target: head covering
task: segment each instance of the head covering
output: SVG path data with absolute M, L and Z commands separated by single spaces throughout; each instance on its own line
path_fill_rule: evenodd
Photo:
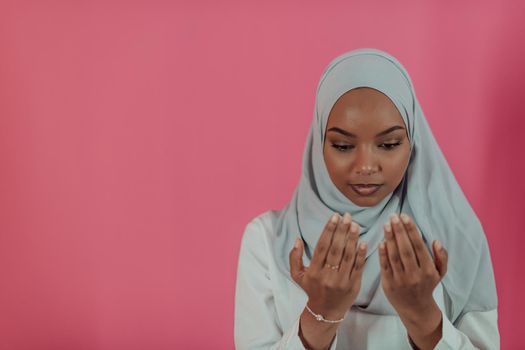
M 444 289 L 451 301 L 451 306 L 447 313 L 450 320 L 455 324 L 468 311 L 485 311 L 497 307 L 497 296 L 491 260 L 487 242 L 481 223 L 466 199 L 432 133 L 416 97 L 412 81 L 404 67 L 390 54 L 376 49 L 366 48 L 348 52 L 333 59 L 325 69 L 318 84 L 313 118 L 303 154 L 301 178 L 288 205 L 281 211 L 276 224 L 276 233 L 272 245 L 279 270 L 291 280 L 289 265 L 289 253 L 296 238 L 300 236 L 305 244 L 304 264 L 309 264 L 315 247 L 325 224 L 334 212 L 342 214 L 349 212 L 361 228 L 360 240 L 368 243 L 367 259 L 363 273 L 361 288 L 354 305 L 363 311 L 377 314 L 398 315 L 383 293 L 380 283 L 380 271 L 377 247 L 384 236 L 383 224 L 389 221 L 389 214 L 405 212 L 412 217 L 422 235 L 428 250 L 432 253 L 431 242 L 436 239 L 441 241 L 449 255 L 447 272 L 442 281 Z M 399 186 L 379 203 L 371 207 L 360 207 L 349 200 L 331 181 L 323 156 L 323 142 L 329 114 L 334 104 L 345 93 L 357 87 L 369 87 L 382 92 L 394 103 L 403 118 L 410 142 L 411 154 L 407 169 Z

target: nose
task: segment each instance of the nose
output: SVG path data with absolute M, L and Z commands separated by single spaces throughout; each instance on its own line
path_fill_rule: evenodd
M 368 150 L 366 147 L 362 147 L 360 151 L 356 152 L 356 158 L 354 164 L 355 170 L 357 174 L 362 175 L 368 175 L 373 174 L 377 172 L 379 168 L 377 161 L 372 151 Z
M 369 168 L 357 169 L 357 174 L 364 175 L 369 175 L 373 174 L 378 170 L 375 170 L 370 167 Z

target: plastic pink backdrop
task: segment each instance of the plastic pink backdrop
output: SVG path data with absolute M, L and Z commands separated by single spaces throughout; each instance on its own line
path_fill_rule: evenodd
M 312 116 L 317 82 L 325 66 L 334 56 L 358 47 L 378 47 L 396 56 L 411 73 L 419 100 L 436 137 L 466 195 L 483 224 L 489 240 L 499 295 L 499 323 L 503 349 L 523 348 L 524 283 L 522 269 L 525 238 L 518 224 L 523 210 L 525 161 L 523 157 L 525 56 L 525 6 L 523 1 L 340 1 L 182 2 L 158 1 L 1 1 L 0 6 L 0 349 L 233 349 L 234 288 L 240 239 L 247 222 L 267 209 L 280 209 L 287 203 L 299 178 L 303 147 Z

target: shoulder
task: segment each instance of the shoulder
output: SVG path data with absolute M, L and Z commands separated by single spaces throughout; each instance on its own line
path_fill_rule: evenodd
M 254 217 L 247 225 L 247 227 L 258 227 L 258 229 L 267 232 L 273 231 L 275 223 L 282 212 L 281 210 L 268 210 Z
M 278 210 L 268 210 L 256 216 L 247 223 L 244 230 L 241 241 L 241 256 L 257 256 L 261 257 L 268 253 L 269 242 L 276 233 L 275 227 L 278 219 L 282 211 Z
M 275 234 L 275 225 L 282 211 L 278 210 L 268 210 L 256 216 L 248 222 L 245 227 L 244 232 L 242 238 L 243 244 L 253 243 L 255 241 L 259 241 L 267 239 Z

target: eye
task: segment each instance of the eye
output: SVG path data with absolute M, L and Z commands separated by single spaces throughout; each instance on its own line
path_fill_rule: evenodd
M 391 150 L 395 148 L 400 145 L 401 145 L 401 142 L 397 142 L 395 143 L 383 143 L 381 146 L 387 150 Z
M 345 152 L 354 148 L 354 146 L 352 145 L 344 145 L 332 144 L 332 148 L 333 147 L 339 151 L 341 152 Z M 391 150 L 392 150 L 402 144 L 400 143 L 402 142 L 397 142 L 395 143 L 384 143 L 379 146 L 382 148 L 383 148 L 388 151 Z
M 332 144 L 332 148 L 333 147 L 339 151 L 341 152 L 345 152 L 350 149 L 354 147 L 355 146 L 349 145 L 344 145 Z

